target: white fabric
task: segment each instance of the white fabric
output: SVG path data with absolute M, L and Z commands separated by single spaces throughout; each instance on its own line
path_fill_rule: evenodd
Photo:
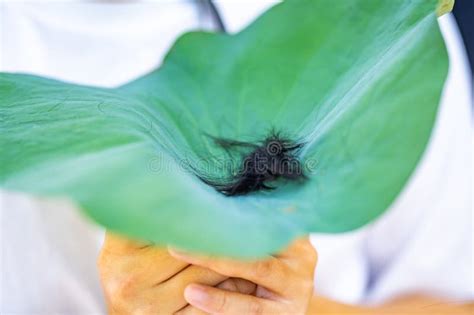
M 316 288 L 319 293 L 347 303 L 379 303 L 402 294 L 418 292 L 435 294 L 459 300 L 474 299 L 472 263 L 473 243 L 472 232 L 472 121 L 470 87 L 466 63 L 452 16 L 444 16 L 440 21 L 449 49 L 451 66 L 437 123 L 427 152 L 409 183 L 388 212 L 377 221 L 357 231 L 339 235 L 312 235 L 312 241 L 320 253 L 316 276 Z M 41 4 L 30 2 L 3 2 L 0 11 L 0 70 L 29 72 L 84 84 L 114 86 L 134 78 L 156 67 L 176 37 L 187 30 L 211 25 L 209 18 L 203 15 L 192 1 L 156 1 L 105 2 L 49 1 Z M 2 314 L 97 314 L 105 312 L 95 264 L 103 233 L 101 229 L 91 224 L 68 203 L 33 199 L 21 194 L 3 193 L 1 203 L 1 274 L 0 309 Z M 227 1 L 218 3 L 229 30 L 238 31 L 274 1 Z
M 422 293 L 450 298 L 455 301 L 473 300 L 474 294 L 473 256 L 472 183 L 473 162 L 472 147 L 472 82 L 469 76 L 467 60 L 452 14 L 439 19 L 450 57 L 450 68 L 434 130 L 427 151 L 408 184 L 389 210 L 379 219 L 363 229 L 344 235 L 314 235 L 313 242 L 321 257 L 316 273 L 316 286 L 320 292 L 337 299 L 352 303 L 363 302 L 377 304 L 397 296 L 413 293 Z

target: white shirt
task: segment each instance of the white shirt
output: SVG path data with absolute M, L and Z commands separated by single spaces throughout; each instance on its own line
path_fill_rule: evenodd
M 460 301 L 474 299 L 472 213 L 472 123 L 470 83 L 466 69 L 467 63 L 453 18 L 449 15 L 440 19 L 450 56 L 451 66 L 434 132 L 424 157 L 404 190 L 389 210 L 375 222 L 354 232 L 336 235 L 312 235 L 312 241 L 319 253 L 315 284 L 317 292 L 340 301 L 350 303 L 380 303 L 400 295 L 414 292 L 438 295 Z M 177 36 L 187 30 L 211 27 L 210 19 L 191 1 L 78 2 L 72 1 L 25 2 L 3 2 L 0 8 L 0 70 L 38 74 L 77 83 L 111 87 L 124 83 L 145 73 L 158 66 L 162 58 Z M 97 314 L 105 312 L 95 262 L 104 232 L 89 221 L 67 201 L 38 200 L 19 193 L 4 192 L 1 196 L 1 238 L 2 243 L 0 309 L 2 314 Z M 227 1 L 218 5 L 230 32 L 238 31 L 271 5 L 275 1 Z

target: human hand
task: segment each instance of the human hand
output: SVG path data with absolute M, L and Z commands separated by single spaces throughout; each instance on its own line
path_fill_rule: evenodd
M 170 256 L 167 249 L 136 243 L 115 235 L 107 233 L 98 261 L 100 277 L 109 309 L 109 313 L 114 314 L 172 314 L 182 309 L 189 309 L 183 295 L 185 287 L 191 283 L 199 283 L 211 286 L 223 285 L 228 277 L 220 275 L 206 268 L 198 266 L 193 266 L 186 262 L 180 261 Z
M 306 314 L 313 290 L 313 279 L 317 256 L 315 251 L 308 239 L 300 239 L 291 244 L 289 248 L 280 254 L 266 259 L 252 262 L 246 261 L 236 261 L 228 259 L 207 257 L 194 255 L 175 250 L 170 251 L 172 256 L 184 262 L 209 269 L 228 277 L 240 279 L 247 288 L 249 283 L 255 283 L 254 292 L 245 294 L 238 290 L 228 290 L 210 285 L 192 284 L 187 286 L 184 294 L 187 301 L 192 307 L 188 306 L 181 314 Z

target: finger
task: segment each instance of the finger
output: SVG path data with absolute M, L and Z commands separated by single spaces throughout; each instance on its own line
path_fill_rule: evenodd
M 205 312 L 218 315 L 221 314 L 269 314 L 276 313 L 276 303 L 272 301 L 258 298 L 253 296 L 219 289 L 211 287 L 194 284 L 187 286 L 185 293 L 185 297 L 189 304 Z
M 209 314 L 191 305 L 187 305 L 187 306 L 183 308 L 177 312 L 173 313 L 176 315 L 205 315 Z
M 148 246 L 151 245 L 144 242 L 136 240 L 132 240 L 121 235 L 111 232 L 107 231 L 105 235 L 104 243 L 102 249 L 115 254 L 125 254 L 133 252 Z
M 245 279 L 262 286 L 272 291 L 279 293 L 283 293 L 289 290 L 289 285 L 284 280 L 293 272 L 278 259 L 274 257 L 270 257 L 264 260 L 260 260 L 251 262 L 247 261 L 239 261 L 222 258 L 210 258 L 202 256 L 195 256 L 175 250 L 170 250 L 171 255 L 188 263 L 201 266 L 215 271 L 216 272 L 229 277 Z
M 312 249 L 314 250 L 314 248 L 311 243 L 309 239 L 309 237 L 303 237 L 295 240 L 287 247 L 276 255 L 279 257 L 292 258 L 299 257 L 306 252 Z
M 254 294 L 257 287 L 255 284 L 247 280 L 238 278 L 231 278 L 221 282 L 218 286 L 217 284 L 217 288 L 229 291 L 242 293 L 243 294 L 249 294 L 253 295 Z
M 296 240 L 290 244 L 288 248 L 278 254 L 277 257 L 286 263 L 290 266 L 295 270 L 300 271 L 304 273 L 309 272 L 314 273 L 314 268 L 317 262 L 317 254 L 316 250 L 309 240 L 309 237 L 304 237 Z
M 226 280 L 228 278 L 209 269 L 197 266 L 190 265 L 185 269 L 166 281 L 158 285 L 147 293 L 151 298 L 154 296 L 160 296 L 161 300 L 173 299 L 173 309 L 161 309 L 161 312 L 166 313 L 172 313 L 182 308 L 188 304 L 184 297 L 184 291 L 187 286 L 192 283 L 199 283 L 205 285 L 214 286 Z
M 253 294 L 256 289 L 256 285 L 246 280 L 237 278 L 232 278 L 224 281 L 217 285 L 217 288 L 229 291 L 238 292 L 244 294 Z M 202 315 L 207 313 L 193 306 L 187 305 L 179 311 L 174 314 L 178 315 Z
M 187 262 L 180 261 L 169 255 L 166 251 L 151 249 L 147 251 L 134 256 L 124 257 L 119 257 L 112 255 L 101 255 L 100 259 L 100 263 L 106 266 L 106 268 L 101 268 L 104 274 L 110 273 L 111 275 L 122 276 L 126 279 L 132 280 L 147 285 L 154 285 L 165 281 L 181 271 L 189 265 Z
M 141 250 L 132 254 L 118 254 L 105 251 L 101 252 L 98 259 L 98 263 L 100 275 L 103 280 L 105 290 L 114 294 L 132 291 L 139 288 L 151 287 L 159 283 L 166 281 L 187 267 L 189 264 L 178 260 L 169 255 L 168 251 L 161 248 L 150 247 L 145 250 Z

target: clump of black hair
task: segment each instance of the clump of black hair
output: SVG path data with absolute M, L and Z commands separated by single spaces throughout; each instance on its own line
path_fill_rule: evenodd
M 291 181 L 300 181 L 306 179 L 303 169 L 297 155 L 304 144 L 294 142 L 287 138 L 281 136 L 281 133 L 273 131 L 264 140 L 257 143 L 253 143 L 221 138 L 212 137 L 217 145 L 227 151 L 237 149 L 246 149 L 246 153 L 241 155 L 241 162 L 238 169 L 228 180 L 220 181 L 211 180 L 201 177 L 204 182 L 212 186 L 218 191 L 228 196 L 244 195 L 253 192 L 261 190 L 272 190 L 277 187 L 268 184 L 282 178 Z

